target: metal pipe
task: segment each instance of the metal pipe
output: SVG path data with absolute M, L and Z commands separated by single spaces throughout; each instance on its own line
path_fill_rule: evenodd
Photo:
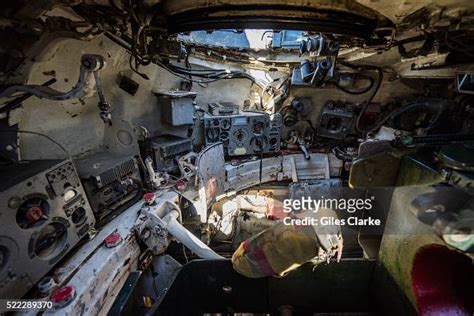
M 216 253 L 177 221 L 179 214 L 177 211 L 172 211 L 163 218 L 164 223 L 165 222 L 168 232 L 184 245 L 198 256 L 204 259 L 221 260 L 226 258 L 221 256 Z
M 311 80 L 311 85 L 315 85 L 318 86 L 323 84 L 328 73 L 332 66 L 332 62 L 328 59 L 321 59 L 323 60 L 319 60 L 316 64 L 316 68 L 313 74 L 313 76 Z

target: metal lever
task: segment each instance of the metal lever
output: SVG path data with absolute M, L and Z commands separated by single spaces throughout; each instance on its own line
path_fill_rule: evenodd
M 299 147 L 303 153 L 306 160 L 310 160 L 311 158 L 310 154 L 308 150 L 304 141 L 300 140 L 298 140 L 298 143 Z

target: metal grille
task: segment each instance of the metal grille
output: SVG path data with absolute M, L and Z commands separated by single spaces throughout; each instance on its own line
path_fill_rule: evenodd
M 131 159 L 124 162 L 108 170 L 101 173 L 97 178 L 98 187 L 102 187 L 107 185 L 114 181 L 120 181 L 123 177 L 132 173 L 135 171 L 137 167 L 135 159 L 131 157 Z

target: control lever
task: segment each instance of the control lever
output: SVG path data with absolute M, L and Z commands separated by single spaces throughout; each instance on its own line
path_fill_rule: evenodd
M 310 154 L 305 142 L 303 140 L 299 139 L 298 138 L 298 143 L 299 147 L 303 153 L 306 160 L 310 160 L 311 158 Z
M 160 188 L 163 184 L 167 182 L 167 176 L 165 173 L 155 172 L 154 168 L 153 167 L 153 161 L 150 157 L 146 157 L 145 162 L 145 166 L 147 170 L 149 178 L 150 183 L 152 184 L 154 188 Z

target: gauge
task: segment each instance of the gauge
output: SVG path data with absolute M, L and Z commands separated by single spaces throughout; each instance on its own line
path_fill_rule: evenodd
M 79 207 L 72 213 L 71 218 L 72 222 L 77 225 L 81 224 L 85 221 L 86 217 L 86 212 L 84 208 L 83 207 Z
M 220 136 L 220 140 L 223 141 L 225 141 L 229 139 L 229 133 L 227 132 L 221 132 Z
M 38 233 L 36 238 L 32 239 L 32 248 L 34 255 L 42 259 L 48 260 L 55 257 L 62 252 L 66 243 L 67 237 L 67 229 L 64 223 L 59 222 L 55 222 L 47 225 Z
M 264 123 L 260 121 L 258 121 L 254 123 L 252 127 L 252 130 L 255 135 L 259 135 L 263 134 L 264 128 Z
M 327 123 L 327 128 L 325 129 L 329 130 L 327 131 L 334 134 L 339 133 L 343 130 L 344 126 L 344 123 L 342 119 L 338 117 L 331 117 Z
M 263 151 L 265 151 L 265 149 L 267 142 L 267 138 L 263 136 L 256 136 L 251 139 L 250 144 L 251 145 L 254 152 L 259 153 Z
M 214 143 L 219 141 L 219 128 L 208 128 L 206 132 L 206 136 L 208 143 Z
M 221 124 L 221 129 L 225 130 L 229 130 L 231 128 L 231 124 L 230 119 L 223 119 L 220 124 Z
M 238 129 L 238 130 L 233 133 L 235 134 L 233 134 L 237 141 L 240 143 L 244 142 L 247 137 L 247 133 L 242 129 Z

